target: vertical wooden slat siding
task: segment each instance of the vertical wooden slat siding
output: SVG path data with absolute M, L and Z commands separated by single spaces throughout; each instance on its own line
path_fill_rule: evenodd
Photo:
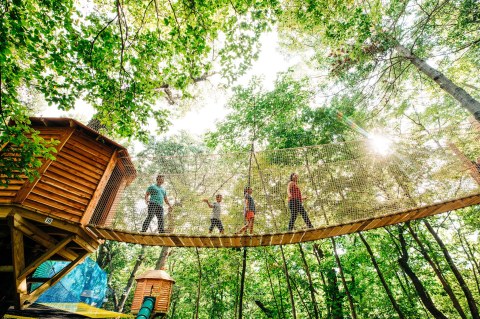
M 0 188 L 0 203 L 12 203 L 19 190 L 23 187 L 22 186 L 26 181 L 26 176 L 24 179 L 20 180 L 9 180 L 9 186 Z M 2 179 L 1 173 L 0 175 L 0 179 Z
M 61 176 L 60 180 L 64 183 L 75 187 L 76 185 L 91 189 L 90 190 L 90 193 L 96 189 L 97 185 L 95 182 L 91 182 L 84 179 L 80 179 L 74 174 L 65 171 L 53 164 L 45 174 L 49 177 L 52 177 L 51 173 L 55 174 L 57 176 Z
M 99 182 L 97 187 L 89 204 L 86 209 L 80 222 L 82 225 L 86 225 L 90 220 L 91 217 L 98 202 L 106 184 L 117 162 L 118 158 L 118 152 L 116 149 L 113 153 L 101 179 Z
M 145 288 L 145 281 L 143 280 L 139 280 L 137 283 L 137 285 L 132 303 L 131 307 L 132 311 L 138 311 L 140 308 L 143 300 Z
M 89 202 L 89 198 L 79 198 L 71 194 L 69 194 L 53 187 L 47 186 L 41 183 L 37 183 L 38 187 L 36 187 L 32 193 L 33 194 L 40 196 L 59 203 L 65 204 L 69 207 L 75 210 L 83 211 Z
M 97 178 L 102 175 L 105 165 L 98 164 L 94 165 L 95 161 L 94 163 L 91 159 L 85 157 L 80 159 L 81 155 L 82 154 L 73 152 L 69 153 L 67 149 L 64 148 L 57 156 L 57 160 L 65 163 L 69 163 L 70 166 L 78 167 L 80 169 L 85 172 L 90 172 L 91 175 Z
M 41 178 L 43 174 L 48 168 L 52 163 L 54 161 L 49 159 L 45 161 L 39 169 L 38 168 L 39 177 L 35 178 L 33 182 L 27 181 L 25 182 L 21 190 L 17 194 L 13 202 L 22 204 L 27 197 Z M 69 139 L 75 130 L 74 128 L 70 128 L 66 130 L 61 135 L 59 144 L 55 146 L 58 154 Z
M 47 183 L 43 177 L 42 180 L 37 184 L 39 189 L 45 192 L 49 192 L 54 194 L 62 199 L 59 201 L 69 200 L 79 204 L 83 206 L 87 205 L 91 197 L 91 195 L 83 192 L 77 191 L 71 188 L 60 187 L 56 184 Z M 64 186 L 66 185 L 61 185 Z
M 66 218 L 73 221 L 75 220 L 78 222 L 81 217 L 82 211 L 71 208 L 68 204 L 60 203 L 50 199 L 46 197 L 35 194 L 30 194 L 28 199 L 23 206 L 37 210 L 42 212 L 46 214 L 51 214 L 61 216 L 65 218 L 64 216 L 70 216 Z
M 103 175 L 100 175 L 92 176 L 92 174 L 88 174 L 88 172 L 82 170 L 81 171 L 79 167 L 73 166 L 70 164 L 72 163 L 64 162 L 60 157 L 60 159 L 54 162 L 51 166 L 57 168 L 57 170 L 59 170 L 64 173 L 68 173 L 72 176 L 75 176 L 76 179 L 80 179 L 89 182 L 93 184 L 96 184 L 101 177 Z
M 145 296 L 150 296 L 155 297 L 154 312 L 166 313 L 169 307 L 172 287 L 173 283 L 169 281 L 161 279 L 149 278 L 142 278 L 137 280 L 137 285 L 132 303 L 131 309 L 133 313 L 138 313 L 141 307 L 143 300 Z

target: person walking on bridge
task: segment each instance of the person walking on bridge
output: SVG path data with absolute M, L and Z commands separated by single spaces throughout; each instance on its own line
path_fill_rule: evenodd
M 148 187 L 145 196 L 145 201 L 148 206 L 148 212 L 147 217 L 144 222 L 142 228 L 142 232 L 146 232 L 153 218 L 153 216 L 157 216 L 158 228 L 158 233 L 165 233 L 164 226 L 164 215 L 163 202 L 167 203 L 169 212 L 172 212 L 172 207 L 168 200 L 167 196 L 167 192 L 163 186 L 164 180 L 164 175 L 158 175 L 156 179 L 156 183 Z
M 308 228 L 314 228 L 309 218 L 307 213 L 304 208 L 302 201 L 307 198 L 302 196 L 300 189 L 298 185 L 298 177 L 299 177 L 297 173 L 292 173 L 290 176 L 290 180 L 287 186 L 288 204 L 289 209 L 291 214 L 291 216 L 288 227 L 288 231 L 292 231 L 294 227 L 295 222 L 298 215 L 300 213 L 306 224 Z

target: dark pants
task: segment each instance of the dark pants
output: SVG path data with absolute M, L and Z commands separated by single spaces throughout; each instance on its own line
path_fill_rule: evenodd
M 144 222 L 142 228 L 142 232 L 146 232 L 154 215 L 157 217 L 158 227 L 158 232 L 160 233 L 164 233 L 164 225 L 163 210 L 163 206 L 159 204 L 152 202 L 150 202 L 148 206 L 148 213 L 147 217 Z
M 210 232 L 216 227 L 218 227 L 219 231 L 221 232 L 225 231 L 224 230 L 221 220 L 215 218 L 211 218 L 211 224 L 209 228 L 209 232 Z
M 300 199 L 290 199 L 288 203 L 289 209 L 291 214 L 291 218 L 290 218 L 288 230 L 290 231 L 293 230 L 294 224 L 299 213 L 300 213 L 308 228 L 313 228 L 313 225 L 312 225 Z

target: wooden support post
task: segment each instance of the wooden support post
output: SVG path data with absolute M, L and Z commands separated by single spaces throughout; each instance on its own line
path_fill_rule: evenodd
M 27 285 L 26 279 L 19 279 L 19 275 L 25 268 L 25 261 L 24 240 L 22 232 L 14 227 L 14 218 L 10 216 L 9 220 L 9 224 L 11 233 L 12 251 L 12 255 L 14 279 L 14 305 L 16 309 L 21 309 L 25 299 L 28 294 Z
M 92 246 L 92 243 L 79 236 L 75 236 L 73 239 L 75 243 L 76 243 L 87 251 L 92 252 L 93 252 L 96 250 L 96 246 Z M 97 243 L 95 240 L 95 244 Z

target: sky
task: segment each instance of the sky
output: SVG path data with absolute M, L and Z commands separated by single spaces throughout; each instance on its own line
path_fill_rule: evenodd
M 211 129 L 215 122 L 219 121 L 225 117 L 227 113 L 225 106 L 228 100 L 228 93 L 220 92 L 216 94 L 211 94 L 208 99 L 201 100 L 199 105 L 188 112 L 181 118 L 173 120 L 173 124 L 169 133 L 175 133 L 184 130 L 195 135 L 200 135 Z M 259 58 L 250 69 L 248 73 L 239 79 L 235 85 L 247 85 L 251 78 L 255 76 L 261 76 L 263 79 L 263 84 L 266 89 L 271 89 L 276 78 L 278 72 L 286 71 L 289 67 L 297 63 L 296 59 L 286 60 L 289 59 L 280 53 L 277 34 L 273 32 L 262 35 L 261 41 L 262 46 Z

